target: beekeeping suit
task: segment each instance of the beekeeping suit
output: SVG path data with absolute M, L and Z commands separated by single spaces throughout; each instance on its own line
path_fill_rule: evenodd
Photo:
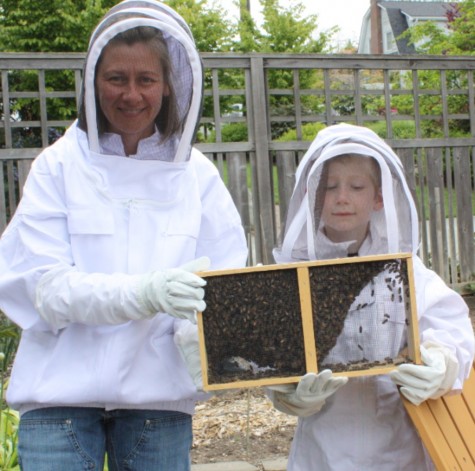
M 453 291 L 432 271 L 426 268 L 416 254 L 418 247 L 418 221 L 413 199 L 405 179 L 401 162 L 392 150 L 373 132 L 365 128 L 343 124 L 327 127 L 317 135 L 299 166 L 281 245 L 273 253 L 278 263 L 346 257 L 351 242 L 332 243 L 325 235 L 320 218 L 322 210 L 325 184 L 324 162 L 338 155 L 351 154 L 373 157 L 378 162 L 381 172 L 383 208 L 372 213 L 368 234 L 357 255 L 365 255 L 408 252 L 414 255 L 414 273 L 421 344 L 428 346 L 436 345 L 448 352 L 456 367 L 451 383 L 454 392 L 460 391 L 472 365 L 474 350 L 474 338 L 467 307 L 461 297 Z M 350 378 L 346 384 L 334 386 L 336 391 L 308 413 L 300 415 L 289 458 L 288 471 L 360 470 L 365 471 L 427 470 L 432 468 L 421 441 L 405 411 L 396 385 L 387 374 Z M 381 360 L 388 356 L 394 358 L 404 346 L 407 338 L 404 310 L 397 307 L 398 300 L 388 294 L 383 271 L 383 280 L 377 277 L 357 295 L 348 312 L 343 329 L 334 346 L 323 361 L 325 367 L 345 360 Z M 380 335 L 375 344 L 370 344 L 375 335 Z M 373 306 L 380 301 L 382 306 Z
M 24 330 L 10 380 L 7 398 L 12 407 L 24 411 L 40 407 L 70 405 L 113 409 L 122 408 L 169 410 L 193 413 L 195 400 L 200 397 L 173 340 L 175 331 L 186 321 L 159 311 L 145 313 L 137 292 L 147 274 L 175 268 L 202 256 L 209 257 L 211 268 L 240 267 L 246 263 L 247 246 L 239 215 L 213 164 L 192 146 L 201 112 L 203 81 L 201 61 L 190 32 L 183 19 L 168 7 L 160 2 L 127 0 L 113 8 L 92 34 L 85 65 L 80 119 L 67 130 L 64 136 L 40 154 L 33 163 L 20 204 L 0 243 L 0 308 Z M 181 131 L 163 142 L 156 135 L 141 142 L 136 156 L 125 157 L 119 135 L 98 133 L 94 80 L 96 65 L 101 52 L 113 36 L 137 26 L 150 26 L 161 30 L 166 41 L 172 64 L 172 78 L 178 103 Z

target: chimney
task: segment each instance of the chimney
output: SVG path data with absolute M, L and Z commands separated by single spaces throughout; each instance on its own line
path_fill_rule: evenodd
M 371 27 L 370 50 L 370 54 L 383 54 L 382 34 L 381 15 L 381 10 L 378 5 L 381 0 L 371 0 L 370 7 L 370 21 Z

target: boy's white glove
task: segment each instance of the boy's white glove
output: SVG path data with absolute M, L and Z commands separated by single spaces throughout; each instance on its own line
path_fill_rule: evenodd
M 437 399 L 451 390 L 458 375 L 459 369 L 459 365 L 456 358 L 449 348 L 432 343 L 427 342 L 421 346 L 421 359 L 424 365 L 405 364 L 399 365 L 398 368 L 390 373 L 390 377 L 396 384 L 400 386 L 400 392 L 413 404 L 418 405 L 428 399 Z
M 198 330 L 197 326 L 187 322 L 182 322 L 178 328 L 174 335 L 174 341 L 178 349 L 190 375 L 198 391 L 203 391 L 203 383 L 201 367 L 201 363 L 199 345 Z
M 319 412 L 325 403 L 325 400 L 337 391 L 341 387 L 347 383 L 348 378 L 341 376 L 337 377 L 332 375 L 332 371 L 328 369 L 317 374 L 313 373 L 308 373 L 302 377 L 297 386 L 295 384 L 272 386 L 268 387 L 268 394 L 275 408 L 280 411 L 288 414 L 303 417 L 307 417 Z
M 177 318 L 186 319 L 196 324 L 196 311 L 203 311 L 206 307 L 203 288 L 206 284 L 206 281 L 193 273 L 208 269 L 210 264 L 209 257 L 201 257 L 177 268 L 152 272 L 144 276 L 139 284 L 137 296 L 140 302 L 150 313 L 163 312 Z

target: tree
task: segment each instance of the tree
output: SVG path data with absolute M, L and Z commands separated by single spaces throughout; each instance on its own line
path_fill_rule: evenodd
M 232 50 L 238 52 L 250 52 L 273 53 L 281 52 L 302 53 L 320 53 L 328 51 L 331 38 L 338 28 L 334 28 L 327 32 L 316 34 L 318 23 L 318 15 L 306 15 L 304 5 L 298 0 L 289 0 L 284 8 L 277 0 L 259 0 L 262 10 L 263 21 L 261 25 L 257 25 L 255 20 L 246 9 L 240 8 L 240 19 Z M 235 0 L 238 7 L 240 0 Z
M 465 0 L 458 3 L 447 4 L 446 15 L 449 29 L 445 30 L 437 26 L 434 22 L 428 21 L 418 24 L 409 28 L 402 36 L 407 38 L 410 43 L 414 45 L 418 53 L 433 54 L 456 55 L 471 55 L 475 54 L 475 0 Z
M 94 26 L 108 9 L 117 3 L 117 0 L 2 0 L 1 6 L 0 25 L 2 32 L 0 36 L 0 49 L 4 51 L 17 52 L 78 52 L 86 50 L 89 37 Z
M 446 15 L 449 29 L 442 29 L 433 22 L 428 21 L 412 27 L 403 35 L 415 46 L 418 53 L 444 55 L 475 55 L 475 0 L 464 0 L 463 2 L 447 4 Z M 454 94 L 448 97 L 448 106 L 451 114 L 467 114 L 469 105 L 467 96 Z M 446 78 L 446 84 L 449 89 L 467 89 L 467 74 L 459 71 L 447 71 Z M 425 96 L 421 98 L 420 105 L 423 114 L 432 115 L 438 115 L 442 106 L 440 97 Z M 441 75 L 432 71 L 420 71 L 419 79 L 425 88 L 441 89 Z M 450 136 L 466 135 L 470 133 L 470 125 L 469 120 L 450 120 L 449 125 Z M 423 130 L 426 137 L 437 137 L 443 135 L 442 124 L 438 121 L 425 121 Z
M 447 14 L 450 29 L 453 33 L 447 38 L 447 42 L 453 47 L 449 47 L 449 52 L 455 54 L 466 54 L 471 55 L 475 54 L 475 32 L 474 28 L 475 24 L 475 0 L 466 0 L 458 4 L 453 4 Z
M 0 14 L 0 50 L 12 52 L 81 52 L 86 50 L 90 34 L 93 28 L 107 10 L 118 2 L 113 0 L 2 0 Z M 49 119 L 68 120 L 73 119 L 76 113 L 76 101 L 56 98 L 47 101 L 47 112 Z M 9 74 L 9 86 L 11 91 L 29 91 L 38 89 L 38 74 L 34 71 L 14 71 Z M 11 106 L 19 120 L 26 121 L 39 120 L 39 104 L 37 99 L 21 98 L 12 100 Z M 68 70 L 48 71 L 44 75 L 46 88 L 52 90 L 74 90 L 74 75 Z M 36 147 L 42 145 L 39 128 L 16 128 L 13 133 L 14 147 Z M 62 133 L 62 129 L 49 129 L 49 142 L 53 141 Z
M 263 21 L 261 25 L 257 25 L 255 20 L 246 9 L 241 8 L 241 16 L 235 41 L 232 50 L 238 52 L 285 53 L 324 53 L 330 51 L 330 41 L 337 28 L 333 28 L 328 32 L 321 32 L 317 34 L 318 20 L 318 15 L 306 15 L 304 5 L 298 0 L 289 0 L 284 7 L 276 0 L 260 0 L 262 11 Z M 293 72 L 289 70 L 284 69 L 269 71 L 267 77 L 269 89 L 290 89 L 293 85 L 294 79 Z M 269 97 L 271 113 L 275 115 L 295 116 L 295 104 L 292 96 L 286 95 Z M 299 88 L 311 88 L 317 79 L 314 70 L 302 70 L 299 74 Z M 272 137 L 275 138 L 294 126 L 293 121 L 274 124 L 271 130 Z M 317 106 L 315 97 L 303 97 L 302 102 L 308 113 Z
M 211 0 L 167 0 L 166 3 L 175 10 L 182 16 L 189 26 L 199 51 L 204 52 L 228 51 L 231 47 L 231 42 L 232 38 L 235 33 L 235 28 L 231 19 L 227 18 L 225 10 L 215 2 Z

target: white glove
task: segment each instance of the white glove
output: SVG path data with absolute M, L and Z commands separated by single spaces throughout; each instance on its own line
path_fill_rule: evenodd
M 286 385 L 272 386 L 268 387 L 268 395 L 276 409 L 288 414 L 303 417 L 308 417 L 318 412 L 323 407 L 326 399 L 336 392 L 339 388 L 347 383 L 348 378 L 343 376 L 337 377 L 333 376 L 331 370 L 327 369 L 318 374 L 312 373 L 308 373 L 302 377 L 298 385 Z
M 188 318 L 195 323 L 195 311 L 204 310 L 206 306 L 203 300 L 205 280 L 190 272 L 208 269 L 209 259 L 204 257 L 188 263 L 180 268 L 135 275 L 116 273 L 108 274 L 79 272 L 76 267 L 60 264 L 53 267 L 40 277 L 36 290 L 35 305 L 41 317 L 56 331 L 73 322 L 89 325 L 114 325 L 150 317 L 158 312 L 166 312 L 176 317 Z
M 144 276 L 138 288 L 137 296 L 140 302 L 150 313 L 163 312 L 177 318 L 187 319 L 196 324 L 196 311 L 203 311 L 206 307 L 204 300 L 204 292 L 203 287 L 207 282 L 192 272 L 205 270 L 209 267 L 210 261 L 207 257 L 201 257 L 177 268 L 153 272 Z
M 188 322 L 182 322 L 174 335 L 174 341 L 178 349 L 190 375 L 199 392 L 203 390 L 203 381 L 202 377 L 200 353 L 199 347 L 198 330 L 196 326 Z
M 427 399 L 437 399 L 451 390 L 456 380 L 459 370 L 459 365 L 456 358 L 449 348 L 429 342 L 421 345 L 421 358 L 424 365 L 404 364 L 398 366 L 398 368 L 390 373 L 390 377 L 396 384 L 400 386 L 400 392 L 411 402 L 417 406 Z

